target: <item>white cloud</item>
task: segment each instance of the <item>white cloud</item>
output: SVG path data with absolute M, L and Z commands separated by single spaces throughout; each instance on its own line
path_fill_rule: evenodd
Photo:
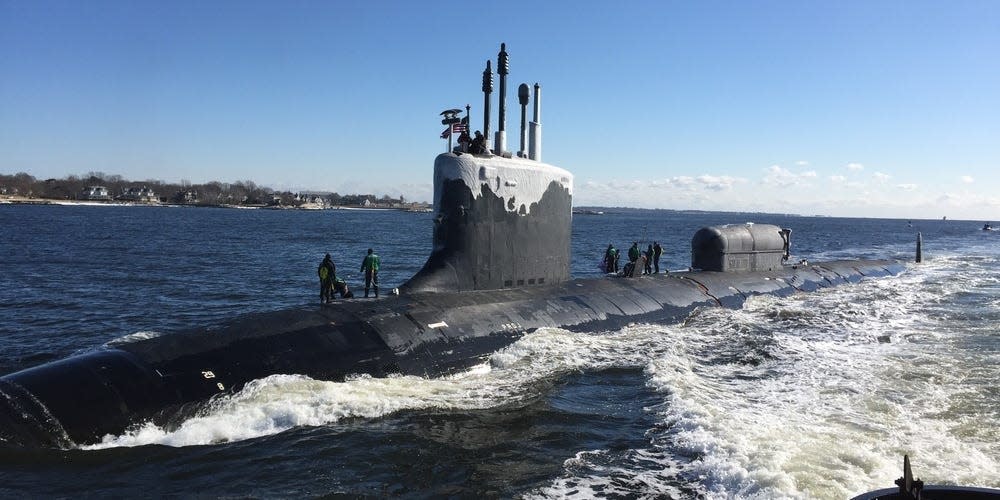
M 574 194 L 574 203 L 581 205 L 708 210 L 740 210 L 844 216 L 877 216 L 909 219 L 918 217 L 937 218 L 947 215 L 948 219 L 1000 219 L 1000 195 L 995 195 L 984 185 L 953 183 L 961 188 L 948 193 L 934 184 L 909 182 L 884 172 L 867 169 L 858 175 L 844 171 L 838 174 L 821 174 L 813 168 L 801 173 L 798 168 L 784 168 L 781 164 L 764 168 L 759 179 L 708 173 L 648 179 L 604 179 L 580 181 Z M 954 178 L 962 176 L 955 172 Z
M 690 176 L 676 176 L 671 178 L 654 180 L 649 183 L 652 187 L 664 189 L 671 189 L 688 190 L 695 187 L 696 179 Z
M 684 187 L 694 185 L 694 178 L 689 176 L 677 176 L 668 180 L 674 185 Z
M 966 175 L 960 177 L 961 181 L 968 184 L 974 183 L 974 178 L 970 176 Z
M 796 166 L 804 167 L 809 165 L 809 162 L 807 161 L 801 160 L 795 162 Z
M 970 207 L 977 213 L 981 213 L 983 208 L 987 207 L 995 209 L 1000 207 L 1000 197 L 994 196 L 989 196 L 973 193 L 966 192 L 962 193 L 944 193 L 936 199 L 937 204 L 949 207 Z M 981 218 L 979 216 L 969 218 Z
M 714 191 L 723 191 L 730 190 L 734 183 L 738 181 L 737 179 L 729 176 L 723 176 L 701 175 L 696 180 L 703 185 L 706 189 Z
M 784 168 L 779 165 L 773 165 L 767 169 L 767 173 L 764 177 L 761 182 L 766 185 L 774 185 L 780 187 L 798 186 L 805 184 L 804 179 L 815 178 L 817 173 L 810 171 L 799 174 L 794 173 L 789 170 Z
M 592 202 L 611 203 L 615 206 L 620 205 L 623 199 L 628 199 L 642 206 L 657 206 L 656 200 L 662 200 L 664 190 L 672 190 L 670 195 L 674 200 L 683 199 L 697 199 L 700 192 L 709 191 L 730 191 L 735 184 L 747 182 L 743 179 L 729 176 L 717 176 L 704 174 L 696 177 L 686 176 L 676 176 L 671 178 L 646 181 L 642 180 L 622 181 L 617 180 L 605 181 L 586 180 L 578 184 L 585 194 L 581 194 Z M 643 205 L 640 200 L 648 200 Z
M 845 167 L 849 170 L 854 171 L 859 171 L 864 169 L 864 168 L 863 164 L 857 163 L 850 163 Z
M 955 194 L 951 193 L 945 193 L 937 198 L 936 202 L 943 204 L 950 204 L 955 203 L 961 200 L 961 197 Z
M 597 184 L 594 185 L 600 185 L 601 189 L 607 189 L 621 191 L 633 191 L 640 188 L 645 184 L 640 181 L 636 180 L 625 182 L 613 180 L 603 185 Z

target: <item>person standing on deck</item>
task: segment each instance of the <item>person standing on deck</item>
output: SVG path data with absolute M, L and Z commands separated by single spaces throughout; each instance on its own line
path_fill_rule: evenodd
M 617 273 L 618 271 L 617 261 L 618 257 L 618 250 L 612 245 L 614 244 L 609 244 L 604 257 L 604 268 L 606 273 Z
M 643 274 L 647 275 L 652 274 L 652 263 L 654 250 L 652 245 L 650 244 L 647 249 L 644 253 L 644 269 Z
M 662 252 L 662 248 L 658 242 L 659 241 L 654 241 L 653 246 L 653 262 L 656 274 L 660 273 L 659 272 L 659 262 Z
M 365 274 L 365 298 L 369 297 L 369 291 L 372 286 L 374 287 L 374 293 L 376 298 L 379 296 L 378 273 L 380 266 L 380 257 L 376 254 L 374 254 L 373 249 L 369 248 L 362 264 L 361 269 Z
M 321 303 L 327 303 L 331 301 L 331 292 L 336 276 L 335 274 L 336 270 L 335 266 L 329 253 L 327 253 L 318 268 L 318 273 L 320 280 L 320 293 Z

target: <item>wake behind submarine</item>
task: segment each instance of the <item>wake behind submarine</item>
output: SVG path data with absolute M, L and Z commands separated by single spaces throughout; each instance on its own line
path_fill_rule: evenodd
M 518 152 L 508 152 L 505 117 L 508 57 L 503 44 L 498 56 L 499 92 L 498 130 L 490 144 L 490 102 L 494 79 L 489 60 L 483 73 L 483 140 L 453 148 L 435 158 L 433 250 L 423 267 L 394 294 L 376 299 L 353 299 L 243 316 L 223 326 L 185 330 L 149 338 L 114 341 L 95 350 L 0 377 L 0 443 L 10 446 L 70 447 L 93 443 L 149 421 L 169 428 L 180 424 L 211 398 L 236 392 L 251 381 L 275 374 L 302 374 L 316 379 L 340 381 L 351 374 L 439 376 L 480 364 L 490 355 L 538 328 L 553 327 L 576 331 L 616 330 L 632 322 L 660 323 L 681 321 L 697 307 L 741 307 L 748 297 L 759 294 L 783 296 L 901 272 L 906 267 L 899 262 L 858 260 L 788 265 L 789 231 L 765 224 L 710 227 L 697 232 L 692 241 L 692 271 L 665 275 L 571 279 L 570 264 L 573 177 L 568 171 L 542 162 L 541 86 L 520 85 L 521 126 Z M 443 113 L 447 133 L 469 125 L 468 107 L 464 118 L 458 118 L 459 109 Z M 532 101 L 533 120 L 525 122 L 528 102 Z

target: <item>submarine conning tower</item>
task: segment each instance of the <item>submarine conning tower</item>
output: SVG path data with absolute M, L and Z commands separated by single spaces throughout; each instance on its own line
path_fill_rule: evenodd
M 432 252 L 422 269 L 400 288 L 404 292 L 437 292 L 506 289 L 556 284 L 570 279 L 570 253 L 573 177 L 568 171 L 541 162 L 540 85 L 534 85 L 534 120 L 530 123 L 529 153 L 516 156 L 505 150 L 505 135 L 498 134 L 497 148 L 491 151 L 487 138 L 478 150 L 466 144 L 438 156 L 434 163 L 434 223 Z M 497 65 L 501 75 L 501 88 L 505 87 L 508 61 L 504 44 Z M 501 101 L 498 107 L 500 130 L 504 131 L 506 105 Z M 484 126 L 490 124 L 489 107 L 484 106 Z M 483 89 L 487 103 L 493 86 L 484 84 Z M 507 93 L 501 90 L 500 95 L 504 99 Z

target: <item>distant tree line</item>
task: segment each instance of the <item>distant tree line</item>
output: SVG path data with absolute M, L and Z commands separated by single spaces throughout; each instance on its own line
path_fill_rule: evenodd
M 214 181 L 202 184 L 195 184 L 183 179 L 178 183 L 170 183 L 159 180 L 131 181 L 119 175 L 109 175 L 102 172 L 91 172 L 81 176 L 71 175 L 62 179 L 39 179 L 22 172 L 12 175 L 0 174 L 0 194 L 42 199 L 67 200 L 95 199 L 87 193 L 90 187 L 99 186 L 107 189 L 107 199 L 126 199 L 129 193 L 145 188 L 154 191 L 158 202 L 167 203 L 213 206 L 224 205 L 299 207 L 308 203 L 329 206 L 373 206 L 389 208 L 404 208 L 405 202 L 404 197 L 394 198 L 384 194 L 380 199 L 371 194 L 355 194 L 343 195 L 331 193 L 276 191 L 247 180 L 225 183 Z

